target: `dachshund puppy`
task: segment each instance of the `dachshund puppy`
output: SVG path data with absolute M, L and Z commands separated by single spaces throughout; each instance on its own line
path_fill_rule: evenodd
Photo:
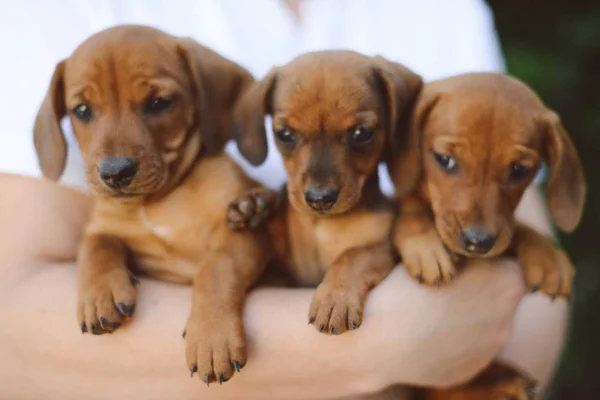
M 553 297 L 570 295 L 574 269 L 565 253 L 556 247 L 545 237 L 515 220 L 514 212 L 523 194 L 544 160 L 549 167 L 551 174 L 547 190 L 547 202 L 554 221 L 563 231 L 572 231 L 580 221 L 585 199 L 586 185 L 576 149 L 556 114 L 545 107 L 538 97 L 520 81 L 502 74 L 480 73 L 455 76 L 425 85 L 416 106 L 412 129 L 402 155 L 395 159 L 389 171 L 401 199 L 392 239 L 410 274 L 430 286 L 450 282 L 457 273 L 457 260 L 467 258 L 489 258 L 504 255 L 515 255 L 523 269 L 526 282 L 533 291 L 539 289 Z M 426 399 L 493 398 L 466 396 L 482 389 L 479 384 Z M 500 386 L 488 386 L 490 396 L 499 391 L 506 398 L 529 398 L 509 395 Z M 523 380 L 521 393 L 531 393 L 530 381 Z
M 95 203 L 92 217 L 87 226 L 78 257 L 79 292 L 77 313 L 82 332 L 97 334 L 115 331 L 134 312 L 136 301 L 136 282 L 131 269 L 168 281 L 193 284 L 191 313 L 185 330 L 187 364 L 192 374 L 196 371 L 206 383 L 226 381 L 246 363 L 246 351 L 242 312 L 245 293 L 261 273 L 269 254 L 265 240 L 258 235 L 230 230 L 224 220 L 225 204 L 255 185 L 222 150 L 230 129 L 229 123 L 234 104 L 240 95 L 254 80 L 246 70 L 190 39 L 177 38 L 149 27 L 120 26 L 97 33 L 81 44 L 70 57 L 57 65 L 34 126 L 34 140 L 41 168 L 46 177 L 57 181 L 65 166 L 66 145 L 59 121 L 65 116 L 69 116 L 85 162 L 86 178 Z
M 274 68 L 265 79 L 257 83 L 244 95 L 235 111 L 236 135 L 239 150 L 253 165 L 263 163 L 267 153 L 267 144 L 264 117 L 270 114 L 277 146 L 283 158 L 288 177 L 285 194 L 278 201 L 276 195 L 265 190 L 251 191 L 230 205 L 229 222 L 234 230 L 260 225 L 265 215 L 262 211 L 271 209 L 274 214 L 266 225 L 273 242 L 277 264 L 286 268 L 296 285 L 318 286 L 309 311 L 309 320 L 321 333 L 338 334 L 361 326 L 364 302 L 369 290 L 386 277 L 396 264 L 390 238 L 394 212 L 391 202 L 380 192 L 377 168 L 380 163 L 390 158 L 399 143 L 422 83 L 421 78 L 403 66 L 378 57 L 368 57 L 351 51 L 324 51 L 301 55 L 283 67 Z

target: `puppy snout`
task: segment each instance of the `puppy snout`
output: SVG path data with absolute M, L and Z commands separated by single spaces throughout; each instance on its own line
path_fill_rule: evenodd
M 494 245 L 496 241 L 496 235 L 488 232 L 483 229 L 475 227 L 470 227 L 463 230 L 461 234 L 463 245 L 466 250 L 471 253 L 480 254 L 484 254 L 490 251 Z
M 339 190 L 337 189 L 327 187 L 311 186 L 305 192 L 305 198 L 306 202 L 309 206 L 315 210 L 320 211 L 326 211 L 332 208 L 332 207 L 336 202 L 338 198 Z
M 98 165 L 98 170 L 100 177 L 105 184 L 112 189 L 120 189 L 128 186 L 136 175 L 138 168 L 138 162 L 130 158 L 124 157 L 111 157 L 102 159 Z

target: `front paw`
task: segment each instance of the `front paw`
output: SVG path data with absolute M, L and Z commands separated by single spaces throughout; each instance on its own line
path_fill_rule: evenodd
M 547 245 L 534 246 L 530 246 L 520 252 L 519 261 L 523 269 L 526 282 L 529 288 L 533 291 L 540 290 L 553 298 L 558 296 L 567 298 L 571 295 L 573 277 L 575 272 L 574 268 L 565 252 L 548 243 Z
M 132 276 L 126 268 L 112 270 L 103 274 L 94 276 L 79 282 L 78 307 L 78 319 L 82 333 L 90 332 L 95 335 L 110 333 L 119 328 L 126 318 L 132 317 L 136 304 L 138 280 Z
M 309 311 L 309 324 L 313 324 L 319 332 L 336 335 L 341 334 L 349 330 L 357 329 L 362 323 L 363 309 L 365 300 L 365 296 L 360 290 L 349 287 L 342 287 L 332 286 L 322 282 L 318 287 L 313 298 Z
M 245 366 L 246 356 L 245 335 L 241 315 L 232 315 L 223 314 L 215 315 L 205 315 L 189 318 L 184 334 L 186 345 L 186 361 L 192 377 L 196 372 L 207 385 L 213 382 L 225 383 L 233 376 L 234 371 L 239 372 Z
M 430 285 L 440 286 L 441 284 L 450 282 L 457 274 L 454 257 L 446 248 L 436 231 L 434 230 L 422 234 L 404 238 L 396 243 L 398 248 L 403 262 L 407 270 L 412 277 L 420 282 Z
M 247 229 L 256 229 L 271 215 L 274 204 L 274 194 L 265 189 L 260 189 L 248 192 L 233 201 L 228 205 L 226 218 L 226 222 L 230 229 L 237 231 Z

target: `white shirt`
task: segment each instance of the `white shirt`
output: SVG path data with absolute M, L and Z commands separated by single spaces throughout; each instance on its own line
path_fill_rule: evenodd
M 191 37 L 242 65 L 258 78 L 263 77 L 272 66 L 284 64 L 303 52 L 327 49 L 350 49 L 370 55 L 378 54 L 404 64 L 418 73 L 427 81 L 459 73 L 479 71 L 502 71 L 504 66 L 490 11 L 484 0 L 304 0 L 301 5 L 302 25 L 280 0 L 57 0 L 50 1 L 26 0 L 14 1 L 0 0 L 2 11 L 0 15 L 0 89 L 0 171 L 41 177 L 33 142 L 32 129 L 35 116 L 47 89 L 56 63 L 69 56 L 79 43 L 95 32 L 117 24 L 143 24 L 153 26 L 175 35 Z M 253 168 L 241 158 L 233 143 L 227 144 L 227 150 L 253 177 L 274 188 L 284 183 L 285 175 L 280 157 L 273 145 L 272 135 L 269 131 L 270 152 L 266 162 L 258 168 Z M 61 182 L 85 189 L 83 164 L 67 118 L 62 122 L 69 145 L 67 166 Z M 387 173 L 381 168 L 382 187 L 387 194 L 393 191 Z

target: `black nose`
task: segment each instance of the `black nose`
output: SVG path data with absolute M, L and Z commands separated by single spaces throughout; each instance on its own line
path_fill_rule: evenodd
M 494 245 L 496 240 L 496 235 L 479 228 L 467 228 L 462 231 L 461 234 L 464 248 L 469 252 L 479 254 L 484 254 L 490 251 Z
M 112 189 L 118 189 L 126 187 L 130 184 L 137 172 L 138 164 L 135 160 L 125 157 L 108 157 L 100 161 L 98 165 L 98 172 L 103 182 Z
M 305 192 L 305 199 L 308 205 L 315 210 L 320 211 L 325 211 L 330 209 L 334 205 L 338 198 L 339 190 L 325 187 L 311 186 Z

